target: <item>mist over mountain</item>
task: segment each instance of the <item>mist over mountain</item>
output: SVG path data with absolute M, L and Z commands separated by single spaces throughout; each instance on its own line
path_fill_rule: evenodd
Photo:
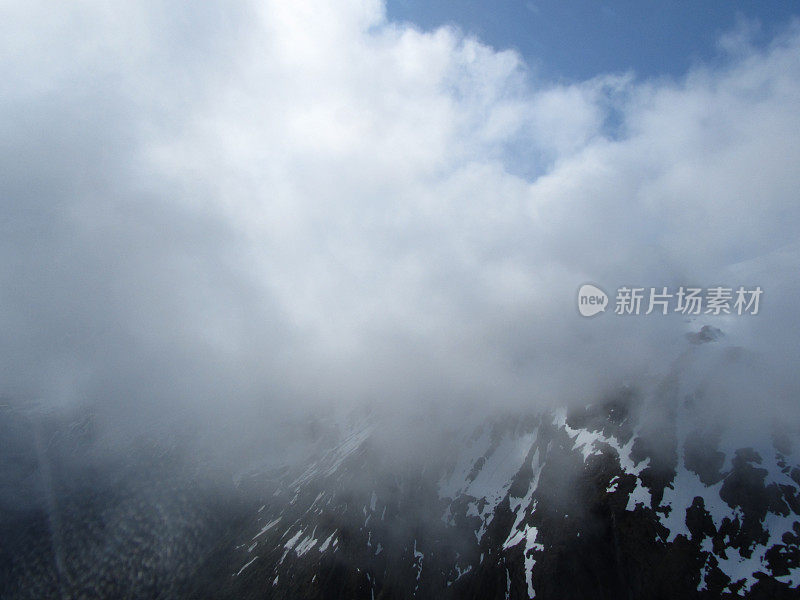
M 514 51 L 494 48 L 452 26 L 427 31 L 388 19 L 380 1 L 208 2 L 192 7 L 157 1 L 136 4 L 9 2 L 0 7 L 0 165 L 0 509 L 0 595 L 4 598 L 554 598 L 797 597 L 800 525 L 798 324 L 800 185 L 800 28 L 790 20 L 768 42 L 758 42 L 751 23 L 719 36 L 719 56 L 674 78 L 610 72 L 582 81 L 548 80 Z M 762 289 L 758 314 L 667 311 L 615 314 L 618 289 Z M 590 282 L 610 296 L 606 312 L 586 319 L 578 311 L 576 292 Z

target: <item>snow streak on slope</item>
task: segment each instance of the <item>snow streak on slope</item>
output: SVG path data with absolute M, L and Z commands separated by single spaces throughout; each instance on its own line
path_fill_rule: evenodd
M 478 429 L 464 444 L 455 466 L 451 472 L 440 480 L 438 488 L 440 498 L 466 502 L 467 507 L 466 516 L 479 518 L 481 524 L 475 532 L 476 540 L 480 541 L 493 518 L 496 507 L 507 495 L 513 479 L 521 468 L 536 438 L 536 431 L 518 432 L 503 432 L 497 427 L 487 426 Z M 445 516 L 446 521 L 452 523 L 453 515 L 448 512 Z

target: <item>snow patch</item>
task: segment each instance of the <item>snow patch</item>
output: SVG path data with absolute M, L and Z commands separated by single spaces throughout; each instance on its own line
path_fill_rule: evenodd
M 236 574 L 237 577 L 249 566 L 259 557 L 257 556 L 253 558 L 243 566 L 241 568 Z

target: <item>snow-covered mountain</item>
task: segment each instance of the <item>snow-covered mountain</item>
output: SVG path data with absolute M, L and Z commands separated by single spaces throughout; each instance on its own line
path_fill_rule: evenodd
M 188 468 L 176 448 L 149 447 L 111 465 L 80 456 L 92 435 L 88 417 L 39 424 L 35 437 L 22 435 L 23 421 L 4 417 L 4 433 L 18 469 L 6 477 L 3 500 L 7 505 L 12 483 L 18 493 L 47 491 L 42 500 L 4 513 L 1 559 L 2 598 L 328 598 L 332 599 L 485 598 L 799 598 L 800 582 L 800 437 L 792 425 L 718 410 L 727 403 L 713 400 L 724 390 L 710 374 L 746 371 L 749 358 L 741 349 L 716 343 L 693 343 L 666 374 L 647 386 L 625 386 L 597 401 L 560 408 L 535 407 L 446 423 L 415 416 L 402 426 L 375 413 L 355 413 L 342 420 L 319 416 L 292 425 L 281 461 L 271 454 L 239 470 L 227 488 Z M 409 453 L 419 437 L 428 441 Z
M 757 417 L 749 424 L 720 418 L 709 423 L 704 397 L 709 393 L 708 372 L 741 359 L 738 349 L 698 345 L 689 349 L 670 374 L 646 393 L 627 388 L 587 407 L 511 414 L 489 419 L 468 431 L 443 433 L 442 450 L 413 469 L 398 472 L 382 447 L 378 427 L 367 419 L 342 432 L 339 441 L 298 473 L 285 473 L 264 499 L 242 544 L 232 583 L 236 597 L 311 598 L 768 598 L 797 597 L 800 584 L 800 472 L 796 433 L 771 423 L 766 435 Z

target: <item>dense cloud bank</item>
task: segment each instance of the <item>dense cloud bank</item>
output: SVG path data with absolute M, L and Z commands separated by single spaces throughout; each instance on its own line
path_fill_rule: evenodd
M 118 430 L 198 419 L 226 436 L 245 422 L 263 424 L 299 406 L 329 409 L 379 401 L 394 410 L 429 405 L 515 407 L 585 399 L 644 374 L 667 373 L 690 333 L 709 323 L 758 356 L 760 377 L 725 398 L 734 407 L 796 419 L 797 310 L 800 207 L 800 30 L 795 22 L 765 48 L 751 45 L 744 30 L 723 38 L 716 64 L 697 67 L 680 79 L 641 80 L 629 72 L 573 83 L 542 81 L 514 52 L 492 49 L 451 28 L 427 32 L 386 20 L 380 2 L 342 2 L 210 2 L 196 7 L 156 1 L 131 4 L 25 2 L 2 7 L 0 134 L 0 387 L 7 398 L 52 404 L 98 403 Z M 594 281 L 611 294 L 620 286 L 761 286 L 764 290 L 759 316 L 579 316 L 575 303 L 577 288 Z

